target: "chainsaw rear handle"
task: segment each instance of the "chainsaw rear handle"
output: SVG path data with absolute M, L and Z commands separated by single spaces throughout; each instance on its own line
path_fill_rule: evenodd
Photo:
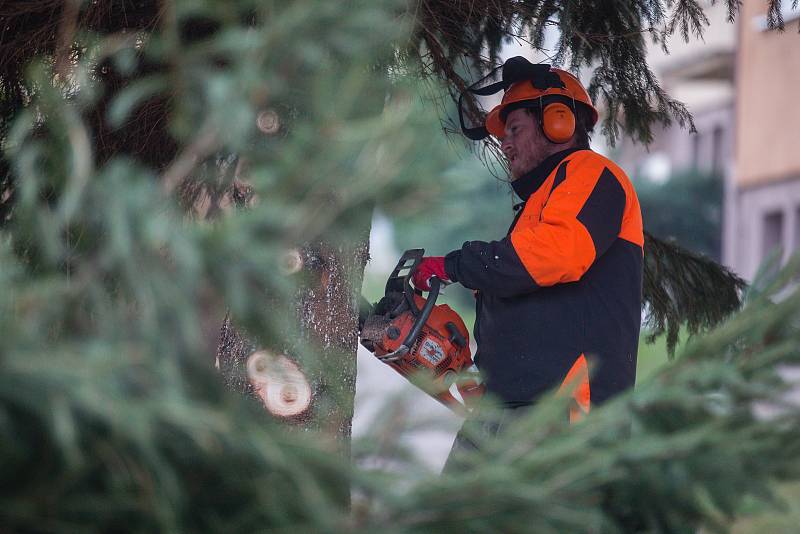
M 433 309 L 440 290 L 441 282 L 439 278 L 433 276 L 430 280 L 430 290 L 425 304 L 420 312 L 417 316 L 413 327 L 399 348 L 392 352 L 382 356 L 377 356 L 381 361 L 388 362 L 394 361 L 401 358 L 407 354 L 417 339 L 423 327 L 427 321 Z

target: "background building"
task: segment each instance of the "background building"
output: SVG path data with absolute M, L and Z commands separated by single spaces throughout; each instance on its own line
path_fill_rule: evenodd
M 689 134 L 688 130 L 675 125 L 655 131 L 653 143 L 647 148 L 626 138 L 620 139 L 616 148 L 608 150 L 617 161 L 633 177 L 663 182 L 673 174 L 693 170 L 718 173 L 728 177 L 732 171 L 734 128 L 734 73 L 736 26 L 727 22 L 727 11 L 723 3 L 707 3 L 705 10 L 710 22 L 702 41 L 692 37 L 686 42 L 676 34 L 670 41 L 668 55 L 658 45 L 650 44 L 648 52 L 648 61 L 661 82 L 662 86 L 671 97 L 684 103 L 693 115 L 697 133 Z
M 726 221 L 724 235 L 724 261 L 748 280 L 752 278 L 765 258 L 777 247 L 782 247 L 784 260 L 800 247 L 800 145 L 797 132 L 800 125 L 800 106 L 796 101 L 800 78 L 800 47 L 798 43 L 797 25 L 800 18 L 800 7 L 792 9 L 791 2 L 784 2 L 783 15 L 787 31 L 768 30 L 766 20 L 766 2 L 746 1 L 741 9 L 736 60 L 736 96 L 735 117 L 737 128 L 735 147 L 736 168 L 726 196 Z

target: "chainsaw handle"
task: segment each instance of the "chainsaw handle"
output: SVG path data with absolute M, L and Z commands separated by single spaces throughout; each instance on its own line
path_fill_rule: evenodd
M 430 290 L 425 304 L 416 319 L 413 327 L 406 338 L 398 349 L 379 358 L 381 361 L 394 361 L 406 355 L 416 341 L 423 327 L 427 321 L 433 309 L 440 290 L 441 282 L 439 278 L 433 276 L 430 280 Z
M 424 257 L 424 249 L 409 249 L 404 252 L 388 279 L 385 288 L 385 294 L 392 292 L 413 292 L 409 284 L 409 280 L 416 269 Z

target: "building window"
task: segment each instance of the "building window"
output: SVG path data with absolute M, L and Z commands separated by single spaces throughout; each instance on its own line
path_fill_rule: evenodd
M 762 252 L 762 258 L 766 259 L 772 254 L 776 253 L 776 249 L 780 249 L 783 245 L 783 225 L 784 217 L 782 211 L 775 211 L 765 214 L 763 221 Z
M 693 170 L 697 170 L 699 168 L 700 160 L 701 136 L 699 133 L 695 133 L 691 138 L 692 139 L 691 166 Z
M 723 159 L 723 145 L 724 131 L 721 126 L 718 125 L 714 127 L 712 134 L 712 151 L 711 170 L 715 173 L 721 173 L 723 164 L 722 157 Z
M 800 251 L 800 207 L 795 208 L 794 227 L 794 242 L 791 244 L 793 245 L 792 252 L 794 254 Z

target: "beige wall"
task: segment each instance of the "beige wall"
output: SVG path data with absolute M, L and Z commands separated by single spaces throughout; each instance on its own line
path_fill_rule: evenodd
M 750 186 L 800 177 L 800 85 L 800 36 L 797 31 L 798 19 L 787 22 L 786 32 L 764 31 L 758 26 L 757 17 L 766 13 L 766 2 L 761 0 L 745 0 L 740 14 L 739 25 L 740 35 L 736 74 L 737 92 L 736 181 L 738 186 Z
M 670 77 L 674 73 L 680 75 L 691 69 L 697 61 L 721 51 L 732 51 L 735 45 L 736 33 L 735 25 L 728 22 L 728 14 L 725 2 L 717 1 L 712 5 L 710 0 L 699 0 L 709 21 L 709 25 L 705 27 L 702 39 L 690 34 L 686 43 L 679 31 L 672 35 L 668 42 L 669 53 L 664 53 L 660 45 L 654 45 L 648 40 L 647 62 L 663 81 L 664 77 Z

